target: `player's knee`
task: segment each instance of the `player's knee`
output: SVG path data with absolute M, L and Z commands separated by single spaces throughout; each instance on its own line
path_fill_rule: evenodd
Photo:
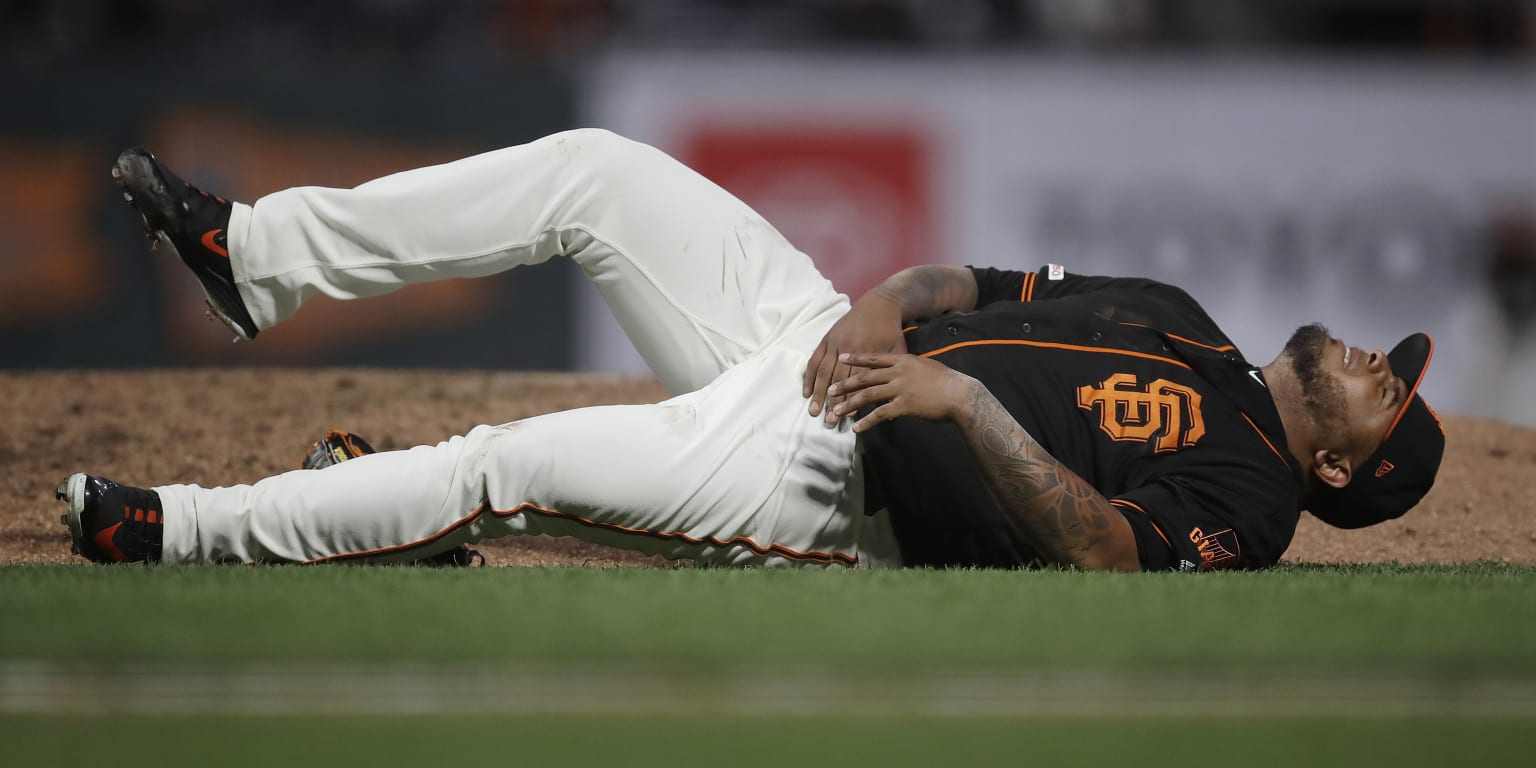
M 627 145 L 632 145 L 636 143 L 610 130 L 599 128 L 578 128 L 554 134 L 551 138 L 562 152 L 573 158 L 583 155 L 604 154 L 621 150 Z
M 596 128 L 581 128 L 558 133 L 551 137 L 557 148 L 565 157 L 568 162 L 582 164 L 591 164 L 599 167 L 610 166 L 616 161 L 630 154 L 643 150 L 647 146 L 606 129 Z

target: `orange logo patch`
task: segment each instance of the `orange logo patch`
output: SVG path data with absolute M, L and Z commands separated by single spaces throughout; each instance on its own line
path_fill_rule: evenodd
M 1383 459 L 1381 463 L 1376 470 L 1374 474 L 1375 477 L 1380 478 L 1391 472 L 1396 467 L 1390 461 Z
M 1229 529 L 1206 535 L 1198 526 L 1190 531 L 1189 538 L 1196 545 L 1202 561 L 1201 568 L 1207 570 L 1220 567 L 1239 558 L 1240 548 L 1235 530 Z
M 1172 451 L 1195 445 L 1206 432 L 1201 409 L 1201 395 L 1189 387 L 1159 378 L 1141 388 L 1132 374 L 1120 373 L 1111 376 L 1097 386 L 1083 385 L 1077 389 L 1077 406 L 1091 412 L 1098 409 L 1100 428 L 1115 441 L 1150 441 L 1157 452 Z

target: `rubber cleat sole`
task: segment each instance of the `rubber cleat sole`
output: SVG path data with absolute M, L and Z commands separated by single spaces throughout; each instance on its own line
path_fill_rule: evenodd
M 60 516 L 60 521 L 69 528 L 71 536 L 71 545 L 74 552 L 79 555 L 79 544 L 83 539 L 83 525 L 81 521 L 84 506 L 85 488 L 87 477 L 86 473 L 75 473 L 59 484 L 56 490 L 56 498 L 67 502 L 67 511 Z

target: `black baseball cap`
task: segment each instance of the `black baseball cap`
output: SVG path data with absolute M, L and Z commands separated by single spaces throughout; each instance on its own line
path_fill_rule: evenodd
M 1426 333 L 1416 333 L 1403 340 L 1387 355 L 1393 375 L 1400 377 L 1409 386 L 1409 394 L 1378 448 L 1355 473 L 1350 483 L 1341 490 L 1324 486 L 1314 492 L 1308 508 L 1313 515 L 1335 527 L 1351 529 L 1364 527 L 1400 517 L 1415 505 L 1430 489 L 1438 472 L 1445 446 L 1444 430 L 1437 416 L 1417 392 L 1433 353 L 1433 341 Z

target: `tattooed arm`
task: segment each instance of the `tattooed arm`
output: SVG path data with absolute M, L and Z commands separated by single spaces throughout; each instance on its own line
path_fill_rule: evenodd
M 978 286 L 973 272 L 970 268 L 936 265 L 928 265 L 908 268 L 893 275 L 869 291 L 864 298 L 880 298 L 900 308 L 902 323 L 937 315 L 947 311 L 969 311 L 975 309 L 978 296 Z
M 864 370 L 832 385 L 829 394 L 847 397 L 832 410 L 838 417 L 851 414 L 868 405 L 879 404 L 852 427 L 859 432 L 900 415 L 954 422 L 964 435 L 992 494 L 1018 533 L 1051 562 L 1093 570 L 1140 570 L 1134 534 L 1121 513 L 1084 480 L 1060 463 L 1030 436 L 980 382 L 932 360 L 908 355 L 874 354 L 844 354 L 838 362 Z
M 890 277 L 861 297 L 847 314 L 835 323 L 809 358 L 804 374 L 803 396 L 810 399 L 809 415 L 821 415 L 829 384 L 849 376 L 850 369 L 838 361 L 842 353 L 901 353 L 907 351 L 901 329 L 905 324 L 948 311 L 968 311 L 976 308 L 977 284 L 972 270 L 962 267 L 929 265 L 908 268 Z M 833 423 L 838 417 L 828 410 L 826 420 Z
M 993 495 L 1021 535 L 1050 560 L 1087 569 L 1141 570 L 1134 535 L 1123 515 L 1104 496 L 1047 452 L 980 382 L 970 379 L 970 402 L 958 410 L 953 420 L 960 428 L 979 465 Z

